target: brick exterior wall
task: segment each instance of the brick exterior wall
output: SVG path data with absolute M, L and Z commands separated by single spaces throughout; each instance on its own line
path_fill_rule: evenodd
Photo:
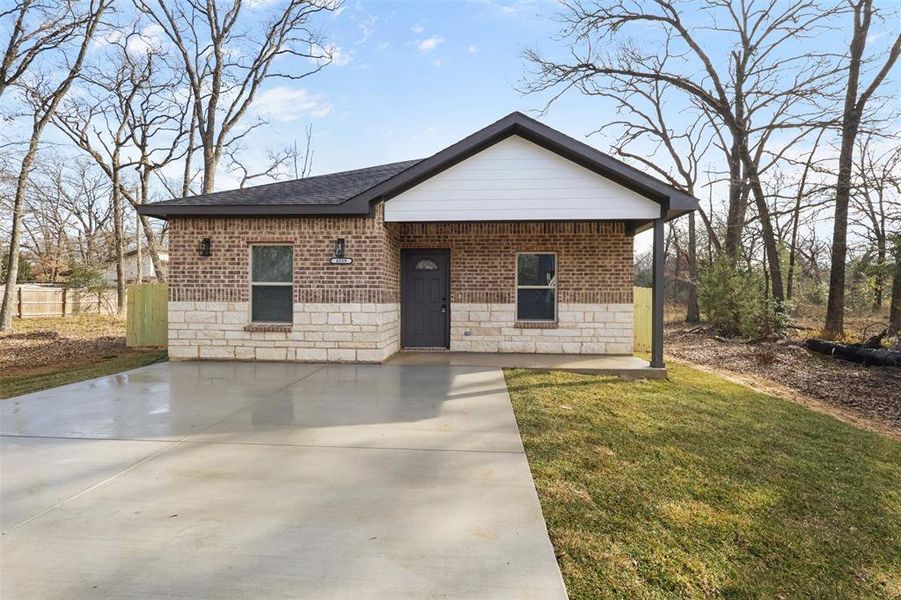
M 398 301 L 398 264 L 389 253 L 388 232 L 382 220 L 380 206 L 375 219 L 362 217 L 304 218 L 174 218 L 170 220 L 169 267 L 170 301 L 247 302 L 249 298 L 250 246 L 255 243 L 282 243 L 294 246 L 294 294 L 296 303 L 314 303 L 355 302 L 382 303 Z M 329 260 L 333 255 L 334 243 L 337 238 L 345 238 L 347 246 L 347 255 L 353 258 L 352 265 L 330 265 Z M 209 237 L 213 243 L 210 257 L 201 257 L 198 248 L 202 239 Z
M 451 256 L 451 302 L 480 303 L 515 303 L 516 257 L 517 252 L 557 252 L 558 301 L 562 303 L 632 303 L 633 255 L 632 237 L 625 235 L 623 222 L 512 222 L 498 223 L 468 222 L 464 223 L 392 223 L 388 227 L 397 229 L 397 237 L 402 248 L 448 248 Z
M 373 218 L 174 218 L 170 220 L 170 355 L 174 358 L 226 358 L 265 360 L 382 361 L 400 348 L 400 254 L 402 248 L 449 248 L 451 265 L 451 350 L 481 351 L 604 353 L 631 353 L 633 240 L 618 222 L 384 223 L 382 205 L 378 205 Z M 294 322 L 289 331 L 258 331 L 249 326 L 249 283 L 250 245 L 257 243 L 284 243 L 294 246 Z M 548 327 L 522 327 L 514 321 L 516 252 L 557 252 L 558 322 Z M 353 265 L 329 264 L 337 238 L 346 239 L 346 255 L 353 259 Z M 212 256 L 200 257 L 199 242 L 208 236 L 212 241 Z

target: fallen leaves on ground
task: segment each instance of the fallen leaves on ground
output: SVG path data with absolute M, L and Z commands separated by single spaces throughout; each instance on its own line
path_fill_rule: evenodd
M 0 372 L 7 376 L 23 375 L 44 370 L 49 366 L 59 366 L 78 364 L 126 352 L 125 337 L 125 323 L 123 318 L 95 315 L 79 315 L 62 318 L 15 319 L 12 332 L 0 334 Z
M 901 432 L 901 368 L 866 366 L 807 351 L 801 345 L 801 340 L 782 340 L 774 342 L 748 343 L 742 340 L 716 339 L 708 330 L 679 323 L 667 325 L 665 348 L 668 355 L 700 365 L 765 379 L 861 417 L 887 426 Z

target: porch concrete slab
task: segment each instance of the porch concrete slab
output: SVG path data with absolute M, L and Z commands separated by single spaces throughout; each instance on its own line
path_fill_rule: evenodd
M 127 373 L 134 386 L 112 377 L 67 387 L 62 395 L 71 406 L 55 403 L 50 392 L 0 401 L 4 429 L 0 508 L 5 533 L 0 539 L 0 597 L 233 598 L 566 598 L 500 370 L 477 367 L 422 366 L 250 365 L 235 363 L 167 363 Z M 16 428 L 5 422 L 11 404 L 30 415 L 29 398 L 51 410 L 51 414 L 18 421 Z M 176 407 L 193 417 L 159 424 L 160 407 Z M 82 433 L 123 435 L 121 439 L 81 439 Z M 149 431 L 159 439 L 150 442 L 137 436 Z M 67 429 L 62 421 L 79 421 Z
M 560 370 L 590 374 L 617 376 L 627 378 L 666 379 L 666 368 L 651 368 L 649 361 L 630 355 L 610 355 L 519 353 L 439 352 L 430 351 L 422 352 L 411 350 L 396 353 L 386 363 L 393 365 L 414 365 L 481 366 L 487 368 L 516 368 L 546 370 Z

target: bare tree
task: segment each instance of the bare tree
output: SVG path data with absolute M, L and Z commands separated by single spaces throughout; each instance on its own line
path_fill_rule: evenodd
M 809 186 L 811 177 L 815 169 L 817 152 L 826 129 L 822 128 L 817 135 L 813 144 L 801 168 L 801 172 L 795 189 L 794 204 L 791 211 L 788 266 L 787 275 L 787 299 L 792 300 L 794 293 L 795 270 L 797 261 L 797 249 L 802 210 L 805 201 L 809 199 L 812 192 Z
M 131 105 L 144 81 L 135 76 L 128 59 L 117 61 L 121 53 L 114 49 L 112 60 L 104 60 L 101 65 L 90 65 L 80 76 L 80 80 L 86 84 L 81 94 L 65 102 L 53 119 L 54 124 L 80 148 L 93 158 L 110 179 L 110 194 L 113 217 L 114 245 L 117 279 L 117 299 L 120 312 L 124 310 L 126 286 L 124 271 L 124 259 L 125 249 L 123 191 L 125 187 L 124 170 L 135 165 L 134 159 L 127 156 L 127 147 L 129 143 L 128 126 Z
M 192 93 L 193 121 L 197 128 L 197 138 L 203 157 L 202 193 L 212 192 L 215 187 L 216 170 L 226 148 L 239 141 L 263 121 L 239 128 L 262 84 L 269 78 L 302 79 L 316 73 L 331 61 L 333 51 L 312 25 L 317 13 L 335 10 L 340 4 L 335 0 L 289 0 L 271 8 L 272 18 L 260 27 L 254 27 L 259 15 L 244 13 L 242 0 L 219 2 L 215 0 L 135 0 L 137 8 L 161 28 L 179 58 Z M 280 57 L 290 58 L 279 64 L 289 65 L 312 64 L 308 70 L 289 71 L 273 69 L 273 63 Z
M 536 67 L 529 91 L 543 91 L 555 88 L 586 90 L 590 85 L 602 86 L 613 77 L 665 82 L 688 95 L 701 110 L 708 111 L 727 132 L 722 136 L 731 156 L 729 227 L 737 228 L 744 217 L 737 203 L 741 201 L 742 185 L 748 185 L 757 210 L 774 299 L 782 302 L 784 293 L 776 240 L 759 171 L 763 130 L 755 127 L 755 123 L 769 123 L 769 129 L 807 127 L 823 118 L 808 99 L 832 80 L 835 71 L 831 61 L 820 53 L 797 51 L 798 41 L 813 36 L 837 10 L 813 0 L 785 3 L 769 0 L 762 6 L 744 2 L 737 5 L 729 0 L 707 0 L 700 3 L 702 14 L 689 21 L 683 19 L 679 6 L 667 0 L 598 0 L 592 1 L 564 0 L 564 36 L 571 41 L 571 60 L 564 63 L 529 50 L 527 57 Z M 710 35 L 717 35 L 716 48 L 731 47 L 725 61 L 707 51 Z M 640 32 L 643 42 L 640 46 L 626 37 L 630 31 Z M 741 174 L 735 172 L 736 161 L 740 162 Z
M 109 257 L 109 253 L 103 246 L 103 240 L 108 236 L 113 218 L 108 179 L 92 162 L 84 158 L 78 158 L 74 160 L 62 161 L 52 166 L 45 165 L 48 176 L 54 179 L 61 198 L 60 211 L 73 216 L 70 220 L 70 235 L 74 238 L 71 262 L 83 264 L 95 264 Z
M 9 38 L 0 63 L 0 97 L 12 85 L 27 73 L 32 65 L 42 54 L 55 51 L 79 34 L 90 18 L 91 12 L 80 12 L 78 0 L 17 0 L 7 8 L 0 8 L 0 22 L 7 31 Z
M 130 39 L 141 34 L 135 31 L 118 43 L 117 58 L 127 73 L 129 81 L 126 88 L 135 92 L 123 94 L 122 103 L 129 142 L 135 154 L 134 158 L 138 175 L 138 187 L 136 196 L 128 192 L 123 195 L 136 207 L 147 203 L 151 198 L 154 176 L 158 177 L 162 169 L 179 160 L 185 160 L 185 179 L 182 196 L 187 195 L 191 170 L 190 161 L 193 150 L 190 141 L 194 134 L 190 97 L 184 98 L 184 76 L 176 70 L 166 68 L 164 51 L 149 40 L 142 40 L 146 49 L 138 53 L 129 51 Z M 137 215 L 138 234 L 137 249 L 138 281 L 143 277 L 141 231 L 146 242 L 157 279 L 166 281 L 166 273 L 160 254 L 162 232 L 157 233 L 147 216 Z
M 224 150 L 229 162 L 229 172 L 237 176 L 239 189 L 243 189 L 248 184 L 260 179 L 274 181 L 281 179 L 288 174 L 288 169 L 296 160 L 293 153 L 293 147 L 285 147 L 267 150 L 265 164 L 257 170 L 252 172 L 240 155 L 243 149 L 240 145 L 235 145 Z
M 23 221 L 23 239 L 20 247 L 28 251 L 33 260 L 33 267 L 38 274 L 48 281 L 55 282 L 68 265 L 71 251 L 68 234 L 73 217 L 72 213 L 64 208 L 65 203 L 60 180 L 54 177 L 54 173 L 47 173 L 48 177 L 42 176 L 43 165 L 35 169 L 29 181 L 29 192 L 26 198 L 25 217 Z
M 895 229 L 901 232 L 901 147 L 897 146 L 897 138 L 891 137 L 887 139 L 889 148 L 878 148 L 881 139 L 871 133 L 859 140 L 853 176 L 854 180 L 850 199 L 853 210 L 849 218 L 852 224 L 857 225 L 870 246 L 875 249 L 875 272 L 873 308 L 877 310 L 882 309 L 885 286 L 891 275 L 889 267 L 890 237 L 893 232 L 890 225 L 895 223 Z
M 268 150 L 266 154 L 266 163 L 256 171 L 251 171 L 240 156 L 243 149 L 242 145 L 238 144 L 226 149 L 226 155 L 229 160 L 229 171 L 239 177 L 239 188 L 243 189 L 248 183 L 258 179 L 263 179 L 273 181 L 280 179 L 293 173 L 295 179 L 306 178 L 312 169 L 312 126 L 307 126 L 306 131 L 305 148 L 302 155 L 298 149 L 296 141 L 290 146 Z M 289 171 L 290 166 L 293 170 Z
M 7 275 L 2 306 L 0 310 L 0 331 L 11 330 L 13 308 L 16 285 L 25 200 L 29 176 L 38 151 L 39 142 L 46 126 L 50 122 L 81 70 L 92 39 L 103 14 L 109 7 L 111 0 L 91 0 L 77 16 L 79 22 L 78 35 L 71 38 L 77 45 L 71 60 L 65 52 L 60 52 L 65 60 L 61 78 L 54 82 L 51 75 L 38 73 L 31 69 L 31 81 L 25 85 L 21 77 L 16 84 L 21 85 L 31 107 L 31 134 L 21 161 L 17 179 L 6 273 Z M 67 50 L 67 44 L 62 44 L 57 47 L 62 51 Z
M 855 143 L 867 105 L 887 77 L 901 53 L 901 33 L 897 34 L 887 53 L 879 57 L 881 64 L 869 84 L 864 85 L 861 80 L 866 63 L 865 52 L 874 16 L 879 16 L 872 0 L 847 0 L 854 20 L 848 55 L 847 74 L 841 123 L 841 139 L 835 191 L 835 204 L 828 301 L 823 333 L 825 337 L 838 338 L 844 334 L 845 285 L 848 224 L 848 210 L 852 184 Z
M 676 187 L 694 196 L 698 185 L 702 160 L 711 142 L 706 121 L 701 114 L 678 131 L 669 123 L 664 106 L 673 99 L 671 86 L 665 82 L 613 76 L 611 87 L 591 88 L 591 94 L 614 99 L 618 105 L 618 111 L 623 117 L 605 125 L 599 130 L 618 129 L 619 133 L 612 146 L 613 153 L 631 162 L 636 163 L 653 172 Z M 683 279 L 688 285 L 686 321 L 692 323 L 701 321 L 697 298 L 698 260 L 695 216 L 693 212 L 689 214 L 687 244 L 683 244 L 674 236 L 672 246 L 685 249 L 688 271 L 688 279 Z M 633 145 L 647 142 L 663 148 L 669 168 L 662 167 L 656 156 L 641 150 L 632 150 Z M 717 238 L 702 207 L 699 212 L 710 237 Z

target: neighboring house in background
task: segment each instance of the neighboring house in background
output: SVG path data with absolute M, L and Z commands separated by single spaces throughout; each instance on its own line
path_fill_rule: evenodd
M 133 250 L 125 253 L 123 267 L 126 282 L 131 283 L 137 282 L 138 270 L 137 252 Z M 155 281 L 157 277 L 149 251 L 142 251 L 142 273 L 144 281 Z M 114 285 L 117 281 L 117 272 L 115 260 L 101 264 L 100 269 L 104 281 Z M 167 268 L 169 257 L 168 252 L 161 252 L 159 256 L 161 262 L 164 268 Z
M 663 222 L 698 208 L 696 198 L 517 112 L 512 114 L 428 158 L 145 205 L 139 212 L 169 220 L 169 355 L 175 359 L 201 358 L 316 361 L 382 362 L 403 347 L 488 352 L 602 354 L 632 354 L 633 234 L 654 228 L 655 290 L 652 366 L 662 366 Z

